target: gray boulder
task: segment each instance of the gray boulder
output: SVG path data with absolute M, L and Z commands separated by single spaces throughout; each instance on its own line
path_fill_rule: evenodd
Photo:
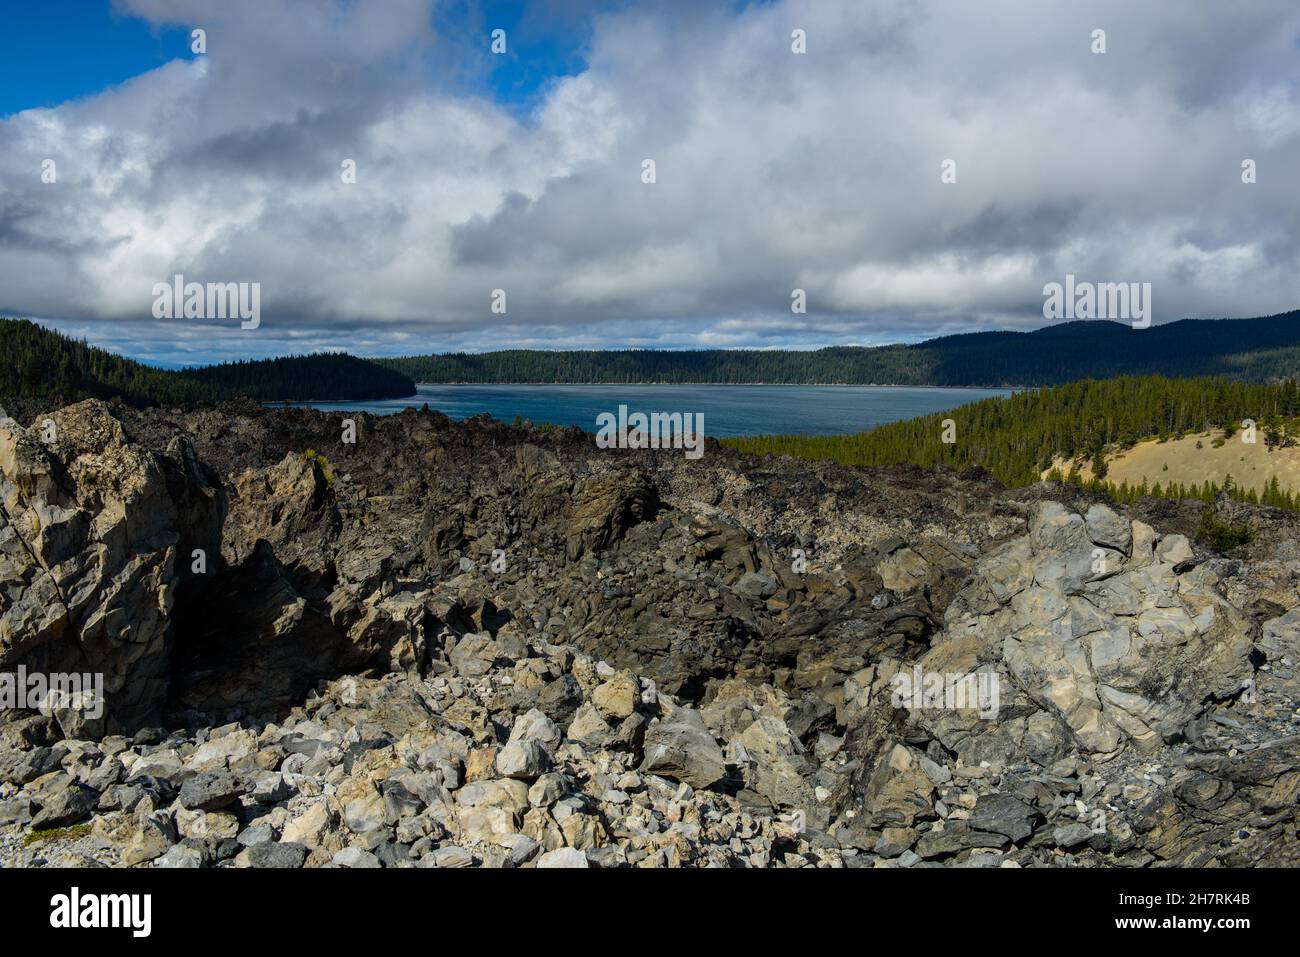
M 244 784 L 229 772 L 223 771 L 196 775 L 187 779 L 181 787 L 178 800 L 182 806 L 190 810 L 215 811 L 226 807 L 236 801 L 246 790 Z
M 699 788 L 707 788 L 725 776 L 725 754 L 706 727 L 703 719 L 697 711 L 687 708 L 678 708 L 669 716 L 650 726 L 646 732 L 641 770 L 677 780 Z

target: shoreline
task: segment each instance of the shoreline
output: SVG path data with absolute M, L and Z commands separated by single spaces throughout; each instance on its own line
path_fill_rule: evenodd
M 998 390 L 1016 392 L 1038 387 L 1018 385 L 969 385 L 965 386 L 921 385 L 890 383 L 813 383 L 757 382 L 732 383 L 728 382 L 669 382 L 655 381 L 621 382 L 469 382 L 455 381 L 437 382 L 417 381 L 416 386 L 472 386 L 495 387 L 509 386 L 513 387 L 532 386 L 540 387 L 563 386 L 693 386 L 744 387 L 751 386 L 805 388 L 879 388 L 902 389 L 940 389 L 956 391 L 981 391 Z

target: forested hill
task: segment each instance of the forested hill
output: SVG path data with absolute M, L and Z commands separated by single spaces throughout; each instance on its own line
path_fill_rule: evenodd
M 1105 378 L 1122 375 L 1221 376 L 1244 381 L 1270 381 L 1300 374 L 1300 310 L 1264 318 L 1225 320 L 1185 320 L 1140 330 L 1121 323 L 1094 320 L 1065 323 L 1030 332 L 987 332 L 941 337 L 918 344 L 868 348 L 839 347 L 810 351 L 768 350 L 712 350 L 690 351 L 636 350 L 572 351 L 508 350 L 476 354 L 457 353 L 375 360 L 420 382 L 515 383 L 723 383 L 870 384 L 992 387 L 1053 385 L 1086 378 Z
M 289 399 L 294 400 L 358 400 L 407 397 L 416 394 L 414 382 L 403 374 L 372 361 L 342 353 L 320 353 L 311 355 L 225 363 L 182 370 L 184 376 L 207 387 L 214 387 L 225 393 L 246 395 L 263 400 Z
M 157 369 L 67 337 L 29 321 L 0 319 L 0 396 L 82 399 L 119 397 L 135 404 L 149 405 L 212 401 L 243 395 L 259 400 L 366 399 L 406 397 L 415 393 L 414 383 L 406 376 L 367 360 L 340 354 L 322 354 L 233 363 L 177 371 Z

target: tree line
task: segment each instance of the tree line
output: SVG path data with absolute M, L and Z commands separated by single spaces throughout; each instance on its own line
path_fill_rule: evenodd
M 262 401 L 281 400 L 401 398 L 415 394 L 414 382 L 399 372 L 347 354 L 323 353 L 172 370 L 154 368 L 24 320 L 0 319 L 0 392 L 1 396 L 59 398 L 68 401 L 120 398 L 137 405 L 170 405 L 217 401 L 243 395 Z
M 1176 500 L 1193 499 L 1213 504 L 1223 492 L 1235 500 L 1300 512 L 1300 494 L 1281 487 L 1278 477 L 1274 476 L 1262 491 L 1238 486 L 1229 473 L 1222 483 L 1207 481 L 1203 483 L 1161 482 L 1150 483 L 1146 480 L 1139 484 L 1131 484 L 1126 480 L 1118 484 L 1104 479 L 1081 479 L 1076 473 L 1063 475 L 1056 469 L 1047 478 L 1053 481 L 1072 483 L 1107 495 L 1115 501 L 1132 504 L 1144 497 L 1166 498 Z

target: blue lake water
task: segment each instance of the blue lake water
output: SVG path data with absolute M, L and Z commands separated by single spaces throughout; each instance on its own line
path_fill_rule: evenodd
M 592 432 L 597 431 L 596 417 L 603 412 L 616 413 L 621 403 L 631 412 L 703 413 L 704 434 L 715 437 L 786 433 L 841 434 L 861 432 L 881 424 L 943 411 L 988 397 L 1012 394 L 1012 390 L 850 386 L 712 385 L 461 385 L 419 384 L 417 396 L 390 400 L 297 403 L 319 409 L 365 411 L 382 415 L 425 404 L 457 420 L 484 413 L 510 423 L 517 416 L 539 424 L 574 425 Z

